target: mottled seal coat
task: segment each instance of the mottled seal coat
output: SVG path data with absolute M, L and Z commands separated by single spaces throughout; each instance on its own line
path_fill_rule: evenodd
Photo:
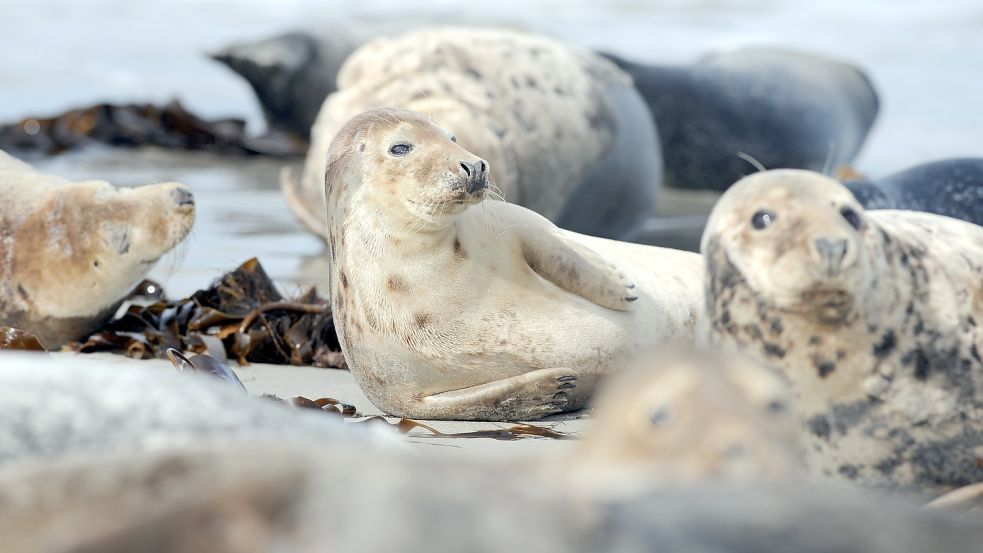
M 851 180 L 843 183 L 866 209 L 899 209 L 935 213 L 983 225 L 983 158 L 955 158 L 926 163 L 885 177 L 871 180 Z
M 983 319 L 983 229 L 959 220 L 929 214 L 890 210 L 865 212 L 850 192 L 834 180 L 809 171 L 776 170 L 745 177 L 724 194 L 711 215 L 701 246 L 706 260 L 708 320 L 712 321 L 711 342 L 721 347 L 739 349 L 769 365 L 779 368 L 792 382 L 796 408 L 806 423 L 808 437 L 807 460 L 813 470 L 869 485 L 937 492 L 983 480 L 983 376 L 978 325 Z
M 488 163 L 453 142 L 453 135 L 414 111 L 378 109 L 353 117 L 338 133 L 327 154 L 326 189 L 333 315 L 346 359 L 361 388 L 376 406 L 392 415 L 436 419 L 520 420 L 583 407 L 596 378 L 615 369 L 634 350 L 672 340 L 692 343 L 702 304 L 702 266 L 697 254 L 593 238 L 564 231 L 528 209 L 501 201 L 486 201 Z
M 195 212 L 193 194 L 182 184 L 170 182 L 134 188 L 115 188 L 105 181 L 70 182 L 62 178 L 42 174 L 0 150 L 0 323 L 33 332 L 49 349 L 86 335 L 111 317 L 122 300 L 158 259 L 182 241 L 191 229 Z
M 798 168 L 822 171 L 850 161 L 857 154 L 878 114 L 879 100 L 870 80 L 862 70 L 850 64 L 809 54 L 774 48 L 745 48 L 707 56 L 688 66 L 645 65 L 610 56 L 619 66 L 630 74 L 656 120 L 666 168 L 665 185 L 684 188 L 723 190 L 754 168 L 737 154 L 749 154 L 767 168 Z
M 655 545 L 667 553 L 710 551 L 786 552 L 793 543 L 799 553 L 922 553 L 927 551 L 978 553 L 983 527 L 951 515 L 923 511 L 893 499 L 839 494 L 793 485 L 697 483 L 600 499 L 573 493 L 569 487 L 547 485 L 538 473 L 516 463 L 501 465 L 457 458 L 412 455 L 391 446 L 389 436 L 369 436 L 370 427 L 343 425 L 321 414 L 292 410 L 260 398 L 248 398 L 231 386 L 199 377 L 134 367 L 100 366 L 99 359 L 16 355 L 0 352 L 0 419 L 6 432 L 0 432 L 0 524 L 4 552 L 228 552 L 303 551 L 428 552 L 448 550 L 561 552 L 644 551 Z
M 642 490 L 647 482 L 662 486 L 692 481 L 780 481 L 801 474 L 798 424 L 788 405 L 788 390 L 782 379 L 771 371 L 738 356 L 725 356 L 709 352 L 662 350 L 643 355 L 633 361 L 630 368 L 610 377 L 600 388 L 596 399 L 591 401 L 596 419 L 575 453 L 569 457 L 570 485 L 609 494 L 616 490 Z
M 323 173 L 328 145 L 345 122 L 356 114 L 375 107 L 398 107 L 423 112 L 442 125 L 454 129 L 461 144 L 490 162 L 492 177 L 507 201 L 532 209 L 563 228 L 614 239 L 630 234 L 653 212 L 662 172 L 657 136 L 644 103 L 627 75 L 603 58 L 546 37 L 509 30 L 459 27 L 426 28 L 400 35 L 375 39 L 349 56 L 337 78 L 339 90 L 328 97 L 311 132 L 311 147 L 299 182 L 286 173 L 281 185 L 293 210 L 309 229 L 323 237 Z
M 239 388 L 212 376 L 148 368 L 132 363 L 127 366 L 108 364 L 98 356 L 84 355 L 27 353 L 2 351 L 0 355 L 0 461 L 0 473 L 17 465 L 30 466 L 50 459 L 96 457 L 139 452 L 156 453 L 173 449 L 242 444 L 255 440 L 282 440 L 297 439 L 347 442 L 351 447 L 399 447 L 395 441 L 381 439 L 373 432 L 349 433 L 338 420 L 314 411 L 291 409 L 265 398 L 249 397 Z

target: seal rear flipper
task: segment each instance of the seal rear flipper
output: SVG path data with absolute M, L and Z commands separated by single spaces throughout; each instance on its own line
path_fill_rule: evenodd
M 303 227 L 326 242 L 327 231 L 325 217 L 321 218 L 310 212 L 302 197 L 300 189 L 301 184 L 292 167 L 286 166 L 281 169 L 280 176 L 281 191 L 290 210 Z
M 587 391 L 576 372 L 567 368 L 536 369 L 523 374 L 470 387 L 424 396 L 420 401 L 420 416 L 431 419 L 456 420 L 511 421 L 535 420 L 550 415 L 581 408 L 586 400 Z

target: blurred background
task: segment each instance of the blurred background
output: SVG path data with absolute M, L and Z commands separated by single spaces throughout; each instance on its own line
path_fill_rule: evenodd
M 256 99 L 245 81 L 206 55 L 234 42 L 252 41 L 296 28 L 317 32 L 340 27 L 370 31 L 418 23 L 480 23 L 509 25 L 550 34 L 575 43 L 641 61 L 685 64 L 710 51 L 753 45 L 783 46 L 834 56 L 861 66 L 870 74 L 881 96 L 881 114 L 854 167 L 875 178 L 935 158 L 983 155 L 983 3 L 978 0 L 919 1 L 863 0 L 626 0 L 601 2 L 596 0 L 459 2 L 268 0 L 62 0 L 23 2 L 4 0 L 0 26 L 0 122 L 12 122 L 27 116 L 46 116 L 98 102 L 165 102 L 177 98 L 191 111 L 204 118 L 237 117 L 245 119 L 252 133 L 262 133 L 264 125 Z M 159 265 L 152 276 L 164 282 L 171 297 L 189 294 L 249 257 L 258 256 L 272 277 L 291 283 L 317 281 L 321 242 L 300 229 L 281 199 L 277 181 L 282 159 L 232 157 L 175 151 L 96 148 L 31 161 L 39 170 L 75 179 L 101 178 L 123 186 L 163 180 L 179 180 L 193 187 L 199 203 L 197 229 L 180 253 Z

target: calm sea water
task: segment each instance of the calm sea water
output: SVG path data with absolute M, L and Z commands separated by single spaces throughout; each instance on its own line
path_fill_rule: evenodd
M 882 114 L 855 166 L 876 177 L 922 161 L 963 155 L 983 157 L 983 3 L 978 0 L 921 1 L 917 0 L 789 0 L 615 0 L 496 0 L 492 2 L 438 2 L 274 0 L 85 0 L 32 1 L 4 0 L 0 2 L 0 120 L 47 114 L 98 101 L 166 101 L 176 97 L 202 116 L 243 116 L 257 132 L 262 130 L 261 115 L 247 85 L 204 55 L 232 41 L 249 40 L 293 28 L 328 29 L 341 25 L 371 29 L 394 19 L 442 22 L 475 21 L 518 25 L 641 60 L 685 63 L 708 51 L 751 45 L 780 45 L 848 59 L 868 69 L 882 96 Z M 308 282 L 317 274 L 320 243 L 295 224 L 277 191 L 278 162 L 164 152 L 99 149 L 36 162 L 40 169 L 72 178 L 101 178 L 126 186 L 174 178 L 194 187 L 200 212 L 195 233 L 179 254 L 163 261 L 154 271 L 173 295 L 186 295 L 252 255 L 258 255 L 271 274 L 287 282 Z

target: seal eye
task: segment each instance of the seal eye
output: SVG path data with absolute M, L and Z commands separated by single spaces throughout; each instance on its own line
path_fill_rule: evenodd
M 752 217 L 752 226 L 757 230 L 762 230 L 771 225 L 776 220 L 776 216 L 772 211 L 765 209 L 759 209 Z
M 650 421 L 657 426 L 667 426 L 672 423 L 675 418 L 674 412 L 667 406 L 662 406 L 652 411 L 650 415 Z
M 457 141 L 457 137 L 455 135 L 451 135 L 450 139 L 451 141 L 456 143 Z
M 856 211 L 849 207 L 845 207 L 840 210 L 841 214 L 846 220 L 854 229 L 859 230 L 861 226 L 862 222 L 860 216 Z
M 784 402 L 776 399 L 771 401 L 767 404 L 767 408 L 769 412 L 776 414 L 780 414 L 786 412 L 786 406 Z
M 389 150 L 390 155 L 397 156 L 401 156 L 405 155 L 412 149 L 412 145 L 402 143 L 398 143 L 391 146 Z

